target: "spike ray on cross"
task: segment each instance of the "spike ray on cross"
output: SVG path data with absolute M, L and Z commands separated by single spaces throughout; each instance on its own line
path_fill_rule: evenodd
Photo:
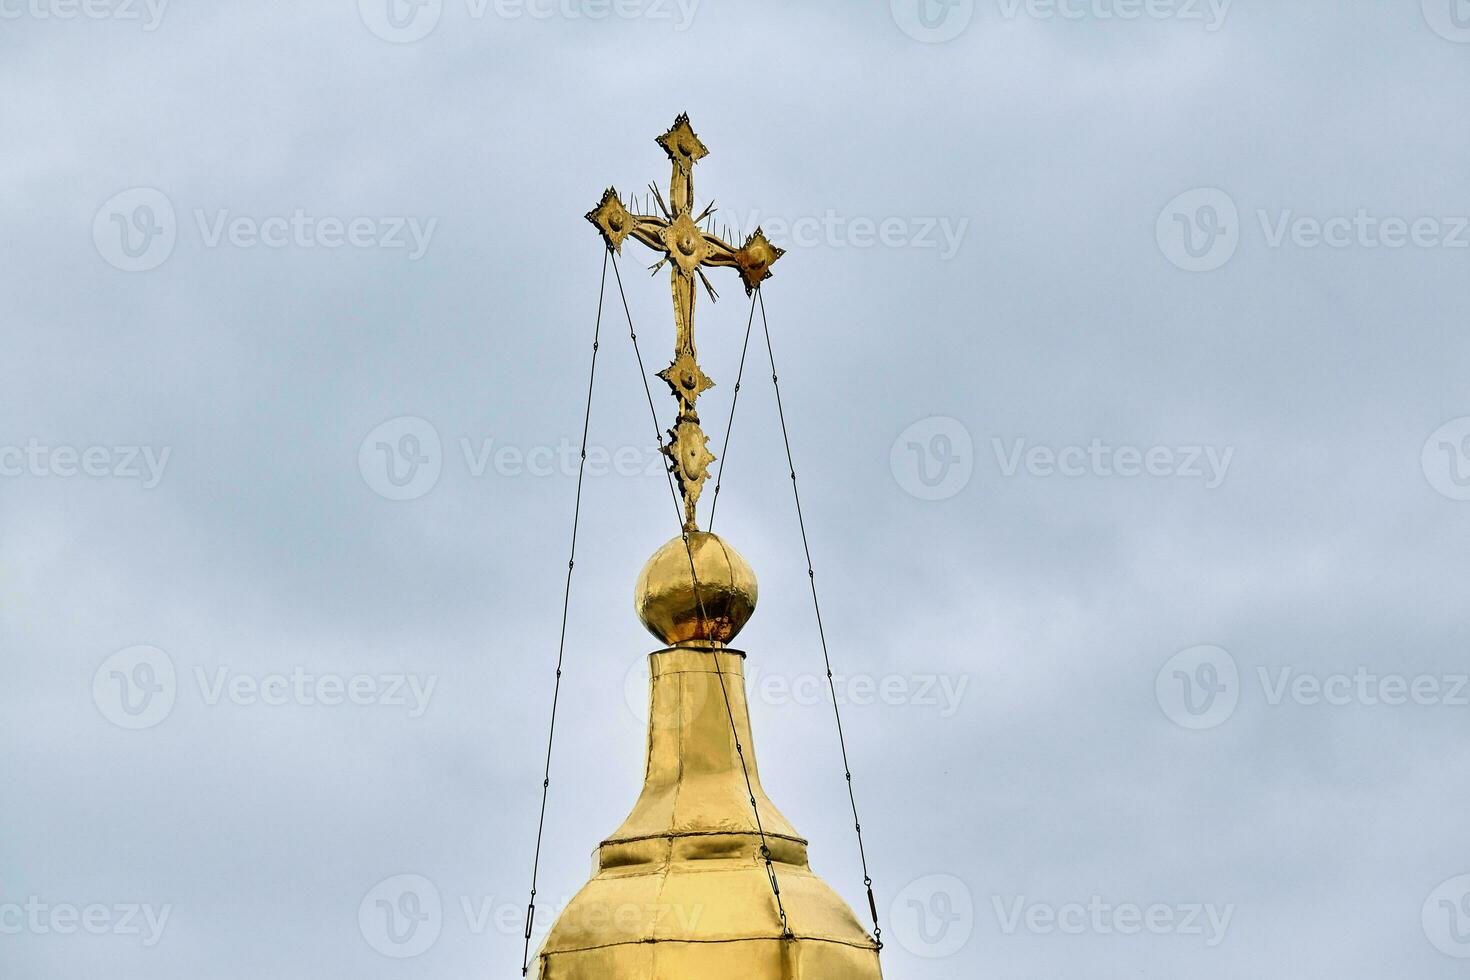
M 659 376 L 668 383 L 679 403 L 679 415 L 663 450 L 678 481 L 684 504 L 686 531 L 696 530 L 696 508 L 713 456 L 709 451 L 694 403 L 713 383 L 698 365 L 694 333 L 696 276 L 713 298 L 717 297 L 704 269 L 722 267 L 737 269 L 749 296 L 771 274 L 770 267 L 784 252 L 770 243 L 759 227 L 739 248 L 701 227 L 714 213 L 713 203 L 694 216 L 693 166 L 709 152 L 692 128 L 687 115 L 680 115 L 672 127 L 657 140 L 672 161 L 672 175 L 667 203 L 654 185 L 649 186 L 661 215 L 633 214 L 622 202 L 615 188 L 608 188 L 598 206 L 585 217 L 598 228 L 608 249 L 620 253 L 623 242 L 632 237 L 658 254 L 654 272 L 669 264 L 676 330 L 674 360 Z

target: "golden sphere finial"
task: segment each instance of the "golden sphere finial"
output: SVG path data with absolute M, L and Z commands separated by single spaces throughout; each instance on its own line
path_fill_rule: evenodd
M 754 573 L 742 556 L 715 534 L 691 530 L 686 547 L 684 534 L 671 539 L 648 560 L 638 577 L 635 593 L 635 608 L 640 619 L 653 635 L 671 646 L 699 640 L 728 643 L 747 623 L 755 609 L 759 591 Z M 695 574 L 691 576 L 691 556 Z

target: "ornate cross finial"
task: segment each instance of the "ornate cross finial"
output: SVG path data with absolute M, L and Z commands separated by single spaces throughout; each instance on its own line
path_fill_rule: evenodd
M 693 166 L 709 152 L 691 127 L 687 115 L 680 115 L 672 127 L 657 140 L 672 161 L 672 176 L 667 204 L 655 186 L 649 185 L 661 216 L 633 214 L 622 202 L 616 190 L 609 187 L 598 206 L 585 217 L 597 227 L 609 249 L 620 253 L 622 243 L 630 236 L 662 255 L 653 267 L 654 272 L 669 262 L 676 324 L 674 361 L 658 376 L 667 382 L 680 404 L 677 421 L 663 450 L 677 479 L 684 502 L 686 531 L 697 530 L 696 508 L 713 456 L 709 451 L 694 403 L 713 383 L 698 365 L 693 326 L 697 275 L 714 301 L 716 294 L 705 273 L 704 267 L 729 267 L 738 269 L 748 295 L 771 275 L 770 267 L 784 252 L 771 244 L 759 228 L 738 249 L 700 227 L 714 212 L 713 202 L 694 217 Z

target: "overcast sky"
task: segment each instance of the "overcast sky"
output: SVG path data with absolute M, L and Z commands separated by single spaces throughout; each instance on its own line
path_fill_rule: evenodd
M 421 980 L 517 976 L 536 816 L 602 249 L 583 216 L 610 183 L 627 193 L 669 178 L 656 137 L 684 110 L 712 153 L 696 170 L 697 205 L 787 247 L 765 297 L 894 980 L 1464 976 L 1470 943 L 1466 546 L 1470 543 L 1470 212 L 1464 96 L 1470 77 L 1470 5 L 1460 1 L 918 0 L 733 3 L 728 0 L 324 0 L 320 3 L 0 0 L 0 656 L 0 974 L 20 980 Z M 676 528 L 620 303 L 604 316 L 541 895 L 551 912 L 587 880 L 590 850 L 627 815 L 642 777 L 642 660 L 655 646 L 629 608 L 637 568 Z M 745 633 L 758 749 L 768 792 L 812 843 L 813 864 L 855 907 L 865 904 L 763 343 L 752 344 L 716 524 L 759 573 L 762 606 Z M 718 386 L 700 404 L 721 451 L 749 305 L 733 275 L 715 269 L 720 302 L 699 304 L 699 351 Z M 620 268 L 649 372 L 666 364 L 673 336 L 666 280 L 631 243 Z M 654 381 L 662 427 L 673 406 Z

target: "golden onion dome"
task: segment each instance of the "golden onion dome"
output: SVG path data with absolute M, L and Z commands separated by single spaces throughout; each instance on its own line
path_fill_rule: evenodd
M 664 544 L 647 562 L 638 576 L 635 592 L 635 608 L 641 621 L 654 636 L 671 647 L 695 641 L 730 642 L 749 620 L 757 605 L 758 589 L 755 574 L 742 555 L 713 533 L 690 531 L 687 544 L 683 534 Z

